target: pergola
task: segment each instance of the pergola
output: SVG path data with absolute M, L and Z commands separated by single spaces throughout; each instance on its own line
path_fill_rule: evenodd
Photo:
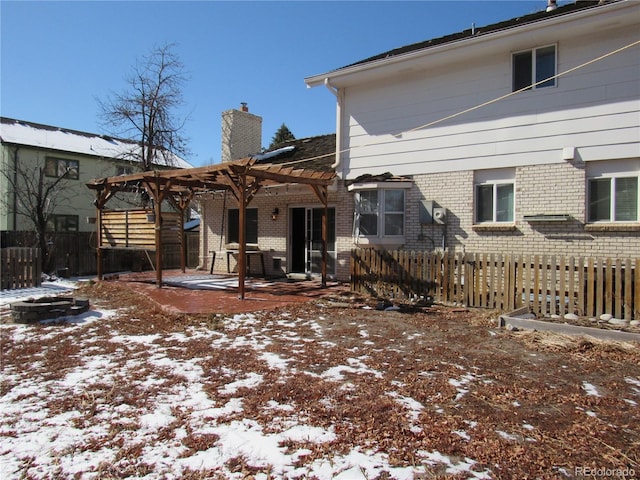
M 162 237 L 161 233 L 162 217 L 161 207 L 164 200 L 169 201 L 182 215 L 196 193 L 200 193 L 224 190 L 230 191 L 237 201 L 239 208 L 239 229 L 238 272 L 239 298 L 244 299 L 245 295 L 246 255 L 246 234 L 245 229 L 246 207 L 262 187 L 283 184 L 298 184 L 309 185 L 324 207 L 322 221 L 322 285 L 326 287 L 327 265 L 327 188 L 334 181 L 335 173 L 270 164 L 262 164 L 252 157 L 199 168 L 148 171 L 140 173 L 92 180 L 86 185 L 97 193 L 95 203 L 97 210 L 96 228 L 98 235 L 98 280 L 102 280 L 102 212 L 109 200 L 118 192 L 138 192 L 143 188 L 153 200 L 155 220 L 156 283 L 159 289 L 162 285 Z M 183 222 L 180 222 L 181 254 L 181 265 L 184 273 L 186 261 L 184 239 Z

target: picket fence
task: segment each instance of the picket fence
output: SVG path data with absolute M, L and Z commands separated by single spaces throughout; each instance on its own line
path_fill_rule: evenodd
M 35 248 L 9 247 L 0 249 L 0 290 L 6 290 L 22 288 L 36 287 L 41 285 L 41 265 L 40 250 Z
M 369 249 L 353 249 L 351 253 L 351 290 L 373 295 L 379 298 L 405 300 L 428 296 L 440 302 L 510 311 L 525 307 L 540 315 L 562 315 L 569 313 L 592 317 L 606 313 L 629 320 L 640 319 L 640 258 L 613 259 L 609 258 L 560 257 L 545 255 L 508 255 L 453 252 L 440 253 L 413 251 L 389 251 Z

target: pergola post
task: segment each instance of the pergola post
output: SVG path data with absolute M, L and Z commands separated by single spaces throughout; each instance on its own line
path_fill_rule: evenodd
M 239 202 L 239 229 L 238 272 L 238 296 L 241 300 L 245 298 L 245 287 L 246 265 L 246 182 L 246 178 L 242 174 L 239 179 L 238 204 Z
M 326 288 L 327 278 L 327 248 L 328 244 L 327 240 L 328 234 L 328 204 L 325 202 L 323 206 L 322 223 L 321 227 L 322 245 L 322 254 L 321 277 L 321 286 Z
M 103 252 L 102 231 L 103 227 L 102 216 L 102 212 L 107 202 L 114 194 L 116 190 L 112 186 L 106 189 L 103 184 L 101 187 L 96 190 L 96 197 L 94 204 L 96 207 L 96 223 L 97 245 L 97 278 L 100 282 L 103 278 Z
M 162 288 L 162 263 L 162 252 L 163 248 L 162 235 L 162 203 L 167 192 L 171 191 L 172 182 L 170 178 L 164 185 L 160 182 L 161 178 L 159 171 L 155 171 L 155 177 L 146 181 L 146 188 L 154 201 L 155 231 L 156 265 L 156 288 Z
M 311 185 L 311 187 L 322 204 L 323 208 L 322 212 L 321 227 L 322 258 L 321 269 L 321 286 L 326 288 L 327 278 L 327 250 L 328 244 L 327 240 L 328 234 L 328 190 L 326 185 Z
M 154 203 L 155 212 L 155 236 L 156 258 L 156 288 L 162 288 L 162 251 L 163 247 L 162 240 L 162 212 L 161 205 L 162 199 L 158 198 Z
M 97 280 L 100 281 L 103 279 L 103 266 L 102 231 L 102 208 L 96 207 L 96 225 L 97 247 Z
M 184 274 L 186 271 L 186 246 L 184 224 L 185 212 L 189 206 L 194 194 L 193 190 L 191 188 L 186 196 L 182 194 L 175 195 L 171 195 L 168 197 L 173 206 L 179 211 L 181 220 L 179 226 L 179 235 L 181 254 L 181 270 Z

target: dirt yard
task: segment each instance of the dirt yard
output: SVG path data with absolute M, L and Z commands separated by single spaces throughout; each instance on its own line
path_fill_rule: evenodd
M 83 287 L 78 294 L 89 297 L 97 317 L 64 324 L 2 326 L 2 412 L 0 416 L 0 470 L 6 478 L 232 478 L 378 479 L 440 478 L 543 479 L 574 478 L 640 478 L 640 346 L 537 332 L 509 332 L 495 328 L 491 312 L 434 306 L 410 313 L 374 310 L 347 293 L 245 315 L 167 313 L 150 300 L 115 282 Z

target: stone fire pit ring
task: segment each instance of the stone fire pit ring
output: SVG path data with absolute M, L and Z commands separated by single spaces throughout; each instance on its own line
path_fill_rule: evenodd
M 89 300 L 63 296 L 56 296 L 52 297 L 44 297 L 36 299 L 31 299 L 13 303 L 10 305 L 13 321 L 16 323 L 34 323 L 39 321 L 80 314 L 89 310 Z

